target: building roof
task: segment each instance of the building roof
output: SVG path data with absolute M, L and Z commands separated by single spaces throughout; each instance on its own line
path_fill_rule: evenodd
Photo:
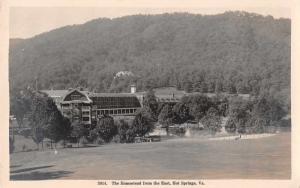
M 66 94 L 64 96 L 62 100 L 63 100 L 64 102 L 68 95 L 69 95 L 75 92 L 79 93 L 85 96 L 83 97 L 86 97 L 86 101 L 87 99 L 86 103 L 90 103 L 93 101 L 89 98 L 88 94 L 90 93 L 87 91 L 85 91 L 77 89 L 71 89 L 73 90 L 68 90 Z
M 185 95 L 186 93 L 185 91 L 181 90 L 179 90 L 175 87 L 162 87 L 158 88 L 154 88 L 153 91 L 154 91 L 156 95 L 174 95 L 172 94 L 177 95 Z
M 175 87 L 162 87 L 158 88 L 154 88 L 153 90 L 157 99 L 162 101 L 167 99 L 174 100 L 178 100 L 179 102 L 179 98 L 181 98 L 187 94 L 185 91 L 181 90 L 179 90 Z M 146 95 L 147 92 L 143 91 L 144 92 L 136 92 L 135 95 L 140 96 Z
M 130 93 L 89 93 L 88 96 L 91 97 L 135 97 L 135 95 Z

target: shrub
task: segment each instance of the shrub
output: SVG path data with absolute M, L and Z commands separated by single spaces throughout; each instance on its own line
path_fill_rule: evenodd
M 282 119 L 280 122 L 280 126 L 285 127 L 291 127 L 291 119 Z
M 89 131 L 89 140 L 93 142 L 96 141 L 96 140 L 99 136 L 97 130 L 95 129 L 93 129 Z
M 114 123 L 114 119 L 111 117 L 106 115 L 100 119 L 98 120 L 96 128 L 97 132 L 102 139 L 106 142 L 109 142 L 112 138 L 112 137 L 116 135 L 118 130 L 117 131 L 117 127 Z
M 97 139 L 95 139 L 94 144 L 96 144 L 101 145 L 105 143 L 105 142 L 101 137 L 97 137 Z
M 135 130 L 131 128 L 132 129 L 128 129 L 126 132 L 126 142 L 129 143 L 133 143 L 136 136 L 136 134 Z
M 67 141 L 66 140 L 62 140 L 58 142 L 61 146 L 65 148 L 67 144 Z
M 236 124 L 237 128 L 237 132 L 241 134 L 242 134 L 246 133 L 246 129 L 245 122 L 242 120 L 237 120 Z
M 252 133 L 263 133 L 265 132 L 265 128 L 267 124 L 267 120 L 263 118 L 257 117 L 253 117 L 249 119 L 249 122 L 248 120 L 246 124 L 247 130 L 247 132 Z
M 221 119 L 219 115 L 217 114 L 217 110 L 215 108 L 211 107 L 207 112 L 207 115 L 203 117 L 200 121 L 205 127 L 206 128 L 213 134 L 220 131 L 221 127 Z
M 71 136 L 75 138 L 76 138 L 77 143 L 79 144 L 80 138 L 86 136 L 88 136 L 89 133 L 87 128 L 83 127 L 85 126 L 79 122 L 74 122 L 72 123 L 72 127 Z
M 233 118 L 228 118 L 230 119 L 226 122 L 225 129 L 228 133 L 235 133 L 237 129 L 236 123 Z
M 130 128 L 129 124 L 124 120 L 122 118 L 120 121 L 116 123 L 117 125 L 118 130 L 118 134 L 120 138 L 120 141 L 121 143 L 128 142 L 127 139 L 127 133 Z
M 133 129 L 133 132 L 131 130 L 129 134 L 132 135 L 130 134 L 134 133 L 134 135 L 137 135 L 141 137 L 150 132 L 154 129 L 154 122 L 150 115 L 146 109 L 142 108 L 137 112 L 135 117 L 133 121 L 131 127 L 130 125 L 130 129 Z
M 115 135 L 112 139 L 112 142 L 116 143 L 120 143 L 121 141 L 121 139 L 119 135 Z
M 44 129 L 42 127 L 38 126 L 39 127 L 33 127 L 32 130 L 32 137 L 33 141 L 37 144 L 38 151 L 39 149 L 39 144 L 43 141 L 44 137 Z
M 88 143 L 88 141 L 85 136 L 81 137 L 79 140 L 79 144 L 82 146 L 86 146 Z

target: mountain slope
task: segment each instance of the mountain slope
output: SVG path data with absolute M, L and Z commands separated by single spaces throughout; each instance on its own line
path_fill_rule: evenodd
M 137 82 L 138 89 L 144 89 L 148 87 L 175 85 L 180 88 L 192 91 L 213 92 L 218 91 L 260 94 L 266 92 L 270 93 L 275 96 L 285 97 L 289 102 L 290 88 L 290 51 L 291 23 L 289 19 L 274 19 L 270 16 L 266 17 L 260 15 L 243 12 L 227 12 L 223 14 L 206 16 L 184 13 L 153 15 L 141 15 L 129 16 L 113 19 L 100 18 L 83 24 L 64 27 L 17 42 L 12 42 L 10 46 L 9 73 L 11 89 L 22 88 L 32 84 L 37 77 L 39 89 L 46 89 L 50 88 L 59 89 L 81 86 L 101 92 L 108 91 L 118 92 L 127 91 L 129 83 L 133 81 Z M 114 74 L 120 71 L 131 71 L 135 77 L 114 79 Z

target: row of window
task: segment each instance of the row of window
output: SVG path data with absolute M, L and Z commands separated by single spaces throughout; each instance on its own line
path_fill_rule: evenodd
M 89 122 L 90 121 L 90 117 L 82 117 L 82 121 L 85 122 Z M 73 120 L 78 120 L 81 118 L 79 116 L 75 116 L 74 118 L 73 116 Z
M 87 122 L 90 120 L 90 117 L 82 117 L 82 121 Z
M 108 110 L 97 110 L 97 115 L 102 115 L 106 114 L 115 115 L 120 115 L 129 114 L 133 114 L 135 113 L 137 109 L 118 109 L 110 110 L 106 109 Z
M 83 111 L 82 114 L 82 116 L 89 116 L 90 114 L 90 112 L 88 111 Z
M 95 105 L 99 108 L 119 108 L 126 107 L 124 108 L 133 107 L 140 107 L 140 104 L 136 97 L 96 97 L 92 99 Z

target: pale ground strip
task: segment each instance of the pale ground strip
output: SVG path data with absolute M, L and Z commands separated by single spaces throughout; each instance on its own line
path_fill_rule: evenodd
M 228 136 L 222 137 L 212 138 L 207 139 L 209 140 L 230 140 L 245 139 L 256 139 L 268 137 L 276 135 L 277 134 L 264 133 L 266 134 L 257 134 L 245 135 L 241 135 L 241 137 L 237 136 Z

